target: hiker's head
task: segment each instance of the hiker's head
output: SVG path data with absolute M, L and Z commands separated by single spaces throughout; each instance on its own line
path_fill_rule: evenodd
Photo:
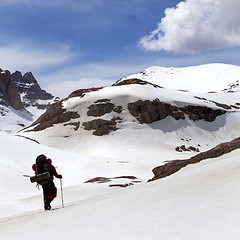
M 39 158 L 46 159 L 46 156 L 43 154 L 42 154 L 38 156 Z
M 48 164 L 52 164 L 52 160 L 50 158 L 46 158 L 48 159 L 46 160 Z

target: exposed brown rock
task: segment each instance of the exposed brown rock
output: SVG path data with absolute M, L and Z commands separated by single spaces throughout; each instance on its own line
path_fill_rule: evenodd
M 17 110 L 23 109 L 24 107 L 23 103 L 21 101 L 20 96 L 18 92 L 17 87 L 15 83 L 12 79 L 11 77 L 11 73 L 9 71 L 5 71 L 0 73 L 0 93 L 2 94 L 2 98 L 5 103 L 5 105 L 10 106 Z
M 114 117 L 114 118 L 110 120 L 98 119 L 93 120 L 89 122 L 85 122 L 81 125 L 83 125 L 85 130 L 94 130 L 93 135 L 100 136 L 106 135 L 110 133 L 112 131 L 116 131 L 117 129 L 116 125 L 117 123 L 118 122 L 122 120 L 122 119 L 118 117 Z
M 134 176 L 120 176 L 118 177 L 114 177 L 114 179 L 128 179 L 135 180 L 138 178 Z
M 102 89 L 103 89 L 103 87 L 99 87 L 97 88 L 81 89 L 75 91 L 71 93 L 68 97 L 68 98 L 75 97 L 84 97 L 85 93 L 96 91 L 98 91 Z
M 115 179 L 126 179 L 135 180 L 138 178 L 134 176 L 120 176 L 118 177 L 110 177 L 112 178 L 106 177 L 96 177 L 89 180 L 84 183 L 105 183 L 110 182 Z M 132 183 L 128 183 L 130 184 L 117 184 L 111 185 L 108 187 L 119 187 L 119 185 L 121 185 L 120 187 L 126 187 L 134 184 Z M 133 181 L 131 182 L 139 183 L 142 181 Z
M 189 105 L 184 107 L 179 108 L 168 103 L 162 102 L 158 99 L 152 101 L 148 100 L 142 101 L 144 100 L 139 100 L 135 102 L 128 104 L 128 108 L 130 113 L 141 123 L 150 123 L 161 120 L 167 117 L 167 116 L 171 116 L 177 120 L 181 119 L 185 119 L 184 113 L 185 115 L 186 113 L 191 120 L 195 121 L 203 119 L 210 122 L 215 121 L 216 117 L 221 115 L 225 113 L 226 111 L 218 109 L 217 110 L 206 107 Z
M 180 89 L 177 91 L 184 92 L 189 92 L 189 91 L 184 89 Z
M 225 104 L 219 103 L 215 101 L 211 100 L 207 100 L 206 98 L 198 97 L 199 96 L 194 96 L 194 98 L 205 101 L 208 101 L 213 103 L 217 106 L 223 108 L 227 110 L 231 109 L 233 106 L 233 108 L 236 107 L 231 105 L 231 106 Z
M 133 84 L 146 85 L 151 85 L 156 88 L 164 88 L 155 84 L 153 84 L 149 82 L 135 78 L 133 79 L 129 79 L 121 81 L 119 81 L 112 85 L 114 86 L 129 85 Z
M 26 73 L 22 76 L 21 72 L 17 71 L 12 74 L 12 78 L 15 82 L 18 87 L 18 92 L 21 93 L 25 93 L 25 98 L 31 101 L 32 100 L 37 100 L 39 99 L 44 100 L 48 100 L 53 99 L 53 96 L 49 93 L 48 93 L 44 90 L 42 90 L 37 81 L 33 75 L 32 72 L 28 72 Z
M 167 103 L 161 102 L 157 99 L 156 99 L 152 101 L 148 100 L 142 101 L 144 100 L 139 100 L 133 103 L 129 103 L 128 106 L 129 112 L 141 123 L 148 123 L 148 124 L 165 118 L 173 113 L 174 116 L 177 115 L 178 120 L 179 118 L 184 119 L 184 114 L 180 113 L 177 112 L 178 108 Z
M 166 177 L 177 172 L 178 171 L 182 168 L 190 164 L 194 164 L 206 159 L 219 157 L 230 152 L 239 148 L 240 148 L 240 137 L 229 142 L 222 143 L 213 148 L 212 149 L 205 152 L 200 153 L 188 159 L 182 160 L 175 160 L 171 161 L 164 165 L 157 167 L 152 170 L 154 174 L 154 177 L 148 181 L 151 181 Z
M 109 187 L 126 187 L 131 186 L 134 184 L 132 183 L 127 183 L 125 184 L 110 184 Z
M 110 100 L 108 99 L 100 99 L 94 102 L 95 103 L 101 103 L 106 102 L 110 102 Z
M 94 104 L 89 106 L 88 109 L 89 109 L 87 113 L 88 116 L 100 117 L 101 116 L 106 115 L 104 114 L 109 113 L 113 111 L 115 105 L 111 103 L 107 102 L 107 103 Z
M 99 183 L 104 183 L 109 182 L 112 180 L 110 178 L 102 177 L 97 177 L 93 178 L 85 182 L 86 183 L 96 183 L 94 182 Z
M 228 110 L 231 109 L 231 106 L 229 106 L 225 104 L 219 103 L 215 101 L 210 101 L 216 104 L 216 106 L 221 107 Z
M 115 106 L 113 110 L 113 111 L 117 113 L 121 113 L 123 109 L 123 107 L 121 106 Z
M 188 151 L 199 152 L 199 148 L 196 148 L 192 146 L 189 146 L 187 149 L 185 145 L 180 145 L 182 146 L 178 146 L 174 149 L 179 152 Z
M 121 113 L 122 111 L 122 106 L 116 106 L 112 103 L 108 102 L 103 103 L 93 104 L 88 107 L 89 111 L 88 109 L 87 115 L 90 116 L 99 117 L 104 115 L 108 113 L 114 112 Z
M 74 126 L 74 130 L 77 131 L 79 129 L 80 123 L 81 122 L 72 122 L 64 124 L 64 126 Z
M 196 152 L 200 152 L 199 149 L 200 148 L 196 148 L 192 146 L 190 146 L 187 148 L 191 151 Z
M 209 122 L 213 122 L 216 118 L 218 116 L 220 116 L 226 113 L 226 111 L 224 110 L 218 109 L 214 109 L 207 107 L 201 106 L 197 106 L 189 105 L 179 109 L 189 116 L 190 119 L 194 121 L 200 120 L 204 120 Z
M 49 106 L 46 112 L 37 119 L 31 126 L 38 125 L 31 131 L 40 131 L 52 126 L 55 124 L 67 122 L 71 120 L 72 119 L 78 118 L 81 116 L 76 112 L 72 112 L 68 111 L 68 112 L 64 109 L 62 109 L 62 101 L 60 101 L 56 103 Z

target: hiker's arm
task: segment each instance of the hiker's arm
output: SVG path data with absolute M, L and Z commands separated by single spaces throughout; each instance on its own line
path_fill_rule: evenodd
M 36 173 L 36 165 L 34 163 L 32 166 L 33 171 Z
M 62 177 L 62 175 L 59 175 L 56 171 L 55 167 L 52 165 L 51 166 L 53 175 L 58 178 L 61 179 Z

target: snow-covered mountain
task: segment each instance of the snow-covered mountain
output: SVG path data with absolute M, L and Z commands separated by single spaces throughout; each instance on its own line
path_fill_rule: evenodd
M 137 151 L 139 156 L 145 156 L 146 150 L 154 152 L 156 157 L 160 155 L 166 161 L 166 154 L 171 150 L 175 152 L 182 152 L 193 154 L 197 151 L 204 151 L 224 141 L 229 141 L 240 136 L 240 101 L 239 103 L 240 92 L 200 93 L 192 93 L 184 91 L 168 89 L 137 79 L 128 79 L 117 83 L 110 87 L 80 90 L 73 92 L 69 97 L 50 106 L 46 112 L 35 122 L 29 127 L 19 133 L 19 135 L 27 137 L 36 140 L 40 143 L 49 146 L 76 152 L 88 153 L 106 155 L 115 151 L 114 146 L 118 143 L 118 154 L 121 155 L 133 151 Z
M 156 66 L 150 67 L 141 71 L 140 73 L 134 74 L 120 80 L 121 81 L 135 78 L 147 81 L 161 86 L 169 89 L 186 90 L 192 92 L 200 92 L 204 93 L 211 92 L 219 92 L 227 87 L 228 85 L 240 80 L 240 67 L 235 65 L 216 63 L 206 64 L 202 65 L 179 68 L 170 67 L 168 68 Z
M 59 99 L 53 97 L 50 93 L 48 93 L 44 90 L 42 90 L 31 72 L 27 72 L 23 76 L 21 72 L 17 71 L 11 74 L 9 70 L 4 70 L 4 71 L 0 69 L 0 123 L 0 131 L 4 131 L 10 133 L 14 133 L 27 126 L 31 124 L 35 120 L 44 112 L 48 105 L 54 102 Z
M 169 86 L 164 84 L 164 78 L 146 78 L 152 74 L 135 75 L 121 80 L 108 87 L 77 90 L 64 99 L 54 103 L 30 126 L 13 135 L 0 132 L 1 163 L 0 174 L 0 238 L 7 240 L 18 239 L 21 232 L 21 239 L 57 239 L 61 240 L 90 239 L 100 240 L 104 239 L 133 240 L 157 239 L 188 240 L 216 239 L 220 240 L 239 239 L 240 233 L 239 227 L 240 213 L 238 200 L 240 196 L 239 190 L 240 118 L 240 95 L 237 69 L 233 78 L 212 78 L 214 88 L 190 92 L 186 85 L 175 86 L 174 74 L 168 80 Z M 38 155 L 43 153 L 51 158 L 59 173 L 63 175 L 63 197 L 66 208 L 62 208 L 60 182 L 55 180 L 58 191 L 58 198 L 51 203 L 54 211 L 44 212 L 41 192 L 23 174 L 32 175 L 31 165 Z M 204 66 L 205 71 L 208 67 L 217 66 L 215 74 L 226 67 L 230 73 L 233 66 L 218 64 Z M 195 84 L 203 85 L 199 78 L 200 72 L 196 70 Z M 4 95 L 5 106 L 10 100 Z M 19 99 L 23 99 L 29 94 L 25 94 Z M 39 226 L 45 230 L 39 232 Z M 19 110 L 13 109 L 19 114 Z

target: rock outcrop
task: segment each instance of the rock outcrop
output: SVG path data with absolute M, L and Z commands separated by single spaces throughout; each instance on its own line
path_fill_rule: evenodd
M 13 107 L 14 109 L 19 110 L 24 108 L 24 104 L 21 101 L 20 95 L 19 95 L 16 83 L 13 80 L 10 72 L 6 70 L 7 71 L 1 71 L 0 76 L 0 87 L 1 101 L 0 103 L 4 105 Z
M 49 93 L 44 90 L 42 90 L 31 72 L 29 72 L 23 75 L 21 72 L 17 71 L 12 74 L 7 70 L 0 70 L 0 121 L 5 123 L 0 125 L 0 130 L 9 133 L 15 133 L 28 126 L 32 123 L 34 119 L 38 118 L 41 114 L 50 104 L 59 100 L 56 96 L 55 98 Z
M 117 123 L 122 121 L 122 119 L 118 117 L 115 117 L 110 120 L 98 119 L 93 120 L 89 122 L 84 122 L 83 125 L 85 130 L 94 130 L 93 133 L 93 135 L 100 136 L 106 135 L 110 133 L 112 131 L 116 131 L 117 129 L 116 125 Z
M 171 105 L 168 103 L 162 102 L 158 99 L 152 101 L 148 100 L 144 100 L 146 101 L 141 100 L 128 104 L 128 108 L 130 113 L 141 123 L 150 123 L 161 120 L 169 116 L 173 117 L 177 120 L 181 119 L 185 119 L 185 113 L 190 119 L 194 121 L 203 120 L 210 122 L 214 121 L 217 117 L 227 112 L 225 110 L 217 109 L 215 110 L 211 108 L 200 106 L 194 105 L 190 105 L 183 107 L 179 107 Z
M 22 76 L 21 72 L 17 71 L 12 74 L 12 78 L 15 83 L 16 83 L 18 90 L 19 93 L 23 95 L 23 100 L 25 107 L 32 105 L 32 106 L 36 106 L 41 109 L 45 109 L 48 105 L 44 104 L 40 104 L 39 105 L 38 100 L 49 100 L 55 98 L 49 93 L 48 93 L 44 90 L 42 90 L 35 78 L 31 72 L 26 73 Z
M 122 80 L 117 81 L 114 85 L 113 83 L 113 86 L 131 85 L 133 84 L 146 85 L 151 85 L 156 88 L 164 88 L 160 86 L 159 86 L 156 84 L 151 83 L 146 81 L 135 78 L 132 79 Z
M 236 91 L 239 91 L 240 87 L 240 84 L 238 79 L 237 81 L 228 85 L 227 88 L 225 88 L 222 92 L 228 93 L 232 93 Z
M 87 115 L 90 116 L 99 117 L 112 112 L 121 113 L 122 109 L 122 106 L 115 106 L 112 102 L 111 104 L 109 99 L 100 99 L 93 104 L 88 107 L 88 110 Z
M 200 162 L 200 161 L 221 156 L 232 151 L 240 148 L 240 137 L 229 142 L 222 143 L 211 149 L 205 152 L 200 153 L 188 159 L 182 160 L 174 160 L 170 161 L 166 164 L 155 168 L 152 170 L 154 175 L 154 177 L 148 181 L 151 181 L 163 178 L 171 175 L 177 172 L 181 169 L 185 167 L 190 164 L 195 164 Z
M 78 118 L 81 116 L 76 112 L 68 111 L 68 112 L 64 109 L 62 107 L 62 101 L 59 101 L 49 106 L 46 112 L 41 115 L 30 127 L 32 126 L 36 126 L 33 129 L 33 131 L 40 131 L 52 126 L 55 124 L 68 122 L 69 121 L 72 119 Z
M 47 102 L 43 103 L 39 103 L 39 100 L 50 100 L 54 98 L 50 93 L 48 93 L 40 87 L 32 73 L 30 72 L 25 73 L 23 77 L 21 72 L 17 71 L 12 74 L 7 70 L 0 70 L 0 103 L 7 106 L 10 106 L 17 110 L 23 109 L 29 106 L 35 106 L 40 109 L 46 109 L 49 105 Z

